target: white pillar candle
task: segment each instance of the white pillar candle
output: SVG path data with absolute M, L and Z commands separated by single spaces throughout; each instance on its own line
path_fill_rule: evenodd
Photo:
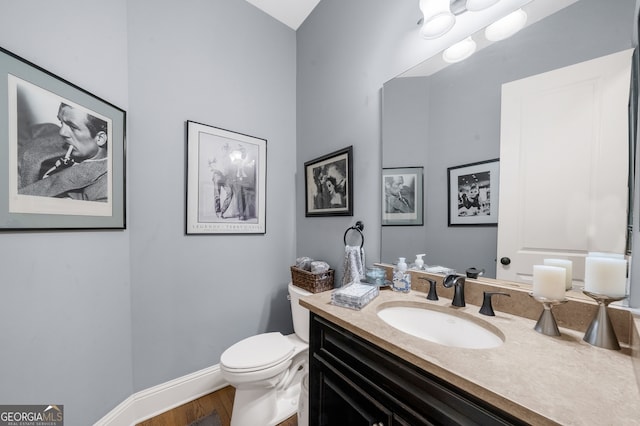
M 566 269 L 562 267 L 542 265 L 533 265 L 533 295 L 537 297 L 542 297 L 553 300 L 565 300 L 565 283 Z
M 614 297 L 624 297 L 626 293 L 627 260 L 623 259 L 610 257 L 587 257 L 585 260 L 585 290 L 594 293 Z
M 555 266 L 564 268 L 566 270 L 565 285 L 565 290 L 572 290 L 572 280 L 573 276 L 572 265 L 572 261 L 564 259 L 544 259 L 542 264 L 549 266 Z

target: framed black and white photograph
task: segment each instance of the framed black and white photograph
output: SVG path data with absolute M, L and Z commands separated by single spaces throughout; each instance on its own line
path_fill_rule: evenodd
M 195 122 L 187 121 L 187 179 L 186 234 L 266 234 L 266 140 L 248 135 Z
M 408 167 L 406 168 L 384 168 L 382 171 L 382 207 L 382 226 L 397 225 L 423 225 L 423 167 Z
M 125 229 L 125 135 L 126 115 L 125 111 L 79 87 L 5 50 L 0 48 L 0 94 L 0 128 L 7 129 L 0 135 L 0 173 L 8 178 L 8 184 L 0 186 L 0 230 L 93 229 Z
M 305 212 L 307 217 L 320 216 L 353 216 L 353 201 L 352 162 L 353 146 L 345 148 L 304 163 L 305 175 Z
M 499 158 L 485 161 L 457 166 L 448 168 L 448 192 L 449 204 L 448 208 L 449 226 L 497 226 L 498 220 Z

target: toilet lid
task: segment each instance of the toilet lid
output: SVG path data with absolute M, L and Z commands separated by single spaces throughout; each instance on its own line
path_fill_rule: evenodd
M 273 332 L 252 336 L 240 341 L 229 348 L 221 355 L 221 364 L 230 369 L 245 370 L 255 370 L 264 369 L 276 365 L 289 358 L 294 350 L 294 346 L 291 341 L 278 332 Z

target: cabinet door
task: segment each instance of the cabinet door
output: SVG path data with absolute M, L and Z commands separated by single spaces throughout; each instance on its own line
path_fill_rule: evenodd
M 326 369 L 321 376 L 321 416 L 320 425 L 325 426 L 347 425 L 352 426 L 391 426 L 391 412 L 347 378 L 338 373 Z

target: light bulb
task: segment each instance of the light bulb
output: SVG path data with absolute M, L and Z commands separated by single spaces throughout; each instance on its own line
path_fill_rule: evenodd
M 485 37 L 491 41 L 498 41 L 503 40 L 513 35 L 519 31 L 525 26 L 527 19 L 527 15 L 525 11 L 521 9 L 515 11 L 486 27 L 485 32 Z
M 420 8 L 424 16 L 424 21 L 420 31 L 421 36 L 426 39 L 432 39 L 440 37 L 449 31 L 455 25 L 455 16 L 451 13 L 449 0 L 420 0 Z
M 476 44 L 474 40 L 470 37 L 469 37 L 453 45 L 447 49 L 443 52 L 442 57 L 444 61 L 450 63 L 454 63 L 459 62 L 469 57 L 475 52 L 476 48 Z
M 469 11 L 479 11 L 487 8 L 492 6 L 498 2 L 500 0 L 467 0 L 466 3 L 466 9 Z

